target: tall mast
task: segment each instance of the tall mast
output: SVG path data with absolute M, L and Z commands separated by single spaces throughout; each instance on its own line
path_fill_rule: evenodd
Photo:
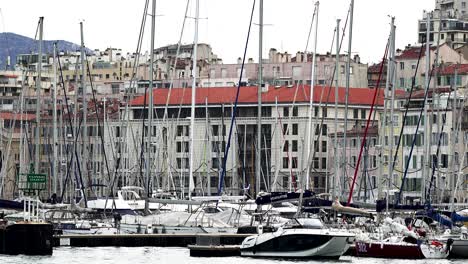
M 42 60 L 42 51 L 43 29 L 43 23 L 44 17 L 40 17 L 39 22 L 39 38 L 38 59 L 38 63 L 36 83 L 36 116 L 35 151 L 35 162 L 34 167 L 35 173 L 39 173 L 40 163 L 40 156 L 39 158 L 40 153 L 39 148 L 40 150 L 40 115 L 41 83 Z
M 151 153 L 152 147 L 151 142 L 152 144 L 152 133 L 153 135 L 152 123 L 154 107 L 153 98 L 153 78 L 154 68 L 153 70 L 154 64 L 154 49 L 155 29 L 156 7 L 156 0 L 152 0 L 151 23 L 151 32 L 150 55 L 149 90 L 149 100 L 148 117 L 147 140 L 147 146 L 146 151 L 147 149 L 146 156 L 147 154 L 146 163 L 146 187 L 147 197 L 149 197 L 151 192 L 150 187 L 152 158 Z
M 428 135 L 430 118 L 428 118 L 427 113 L 427 100 L 424 103 L 424 115 L 423 113 L 424 121 L 424 146 L 423 144 L 424 152 L 424 160 L 422 172 L 421 197 L 423 199 L 425 198 L 426 188 L 426 177 L 428 177 L 430 161 L 431 160 L 429 156 L 430 148 L 430 136 Z M 431 13 L 427 12 L 426 15 L 426 50 L 425 54 L 426 56 L 425 79 L 425 89 L 429 89 L 430 55 L 430 44 L 429 40 L 430 30 L 430 17 Z
M 88 138 L 87 131 L 87 94 L 85 82 L 86 78 L 85 77 L 85 54 L 84 50 L 85 48 L 84 43 L 83 22 L 80 22 L 80 26 L 81 44 L 80 50 L 81 72 L 81 90 L 83 103 L 82 104 L 83 123 L 82 142 L 82 151 L 83 155 L 82 162 L 83 165 L 81 166 L 85 176 L 83 176 L 87 179 L 86 175 L 88 175 L 88 165 L 87 167 L 88 155 L 87 145 L 86 143 Z
M 57 163 L 58 155 L 58 147 L 59 147 L 58 143 L 57 120 L 57 53 L 57 44 L 58 43 L 54 42 L 53 49 L 53 69 L 54 73 L 53 94 L 53 161 L 53 167 L 52 165 L 53 173 L 53 192 L 57 194 L 58 172 L 58 161 Z
M 312 150 L 315 150 L 314 141 L 311 137 L 314 137 L 314 132 L 312 124 L 313 112 L 313 99 L 315 79 L 316 61 L 317 36 L 318 32 L 318 22 L 319 0 L 315 4 L 315 23 L 314 44 L 314 48 L 312 56 L 311 85 L 310 83 L 309 118 L 308 128 L 309 134 L 308 132 L 306 147 L 307 145 L 307 154 L 306 185 L 305 189 L 309 190 L 310 178 L 310 170 L 311 164 L 310 155 Z M 307 53 L 305 58 L 307 61 Z
M 197 57 L 198 35 L 199 9 L 199 0 L 196 0 L 195 28 L 194 38 L 193 57 L 193 64 L 192 73 L 193 77 L 191 93 L 191 110 L 190 129 L 189 150 L 190 148 L 189 167 L 189 199 L 191 199 L 191 194 L 194 189 L 193 171 L 194 167 L 193 155 L 194 151 L 194 137 L 195 115 L 196 92 L 197 68 Z
M 345 96 L 345 106 L 344 117 L 343 140 L 343 149 L 342 172 L 345 178 L 346 177 L 347 165 L 347 158 L 346 147 L 347 137 L 348 105 L 349 92 L 350 82 L 350 76 L 352 48 L 352 40 L 353 16 L 354 4 L 354 0 L 351 0 L 350 9 L 350 24 L 349 29 L 348 52 L 348 58 L 347 56 L 345 83 L 346 81 Z M 344 182 L 343 185 L 344 187 Z
M 389 59 L 387 65 L 390 69 L 391 64 L 391 73 L 389 77 L 391 78 L 389 88 L 389 92 L 391 97 L 390 104 L 390 119 L 388 120 L 390 124 L 390 132 L 388 133 L 389 137 L 389 156 L 388 154 L 389 159 L 388 170 L 388 182 L 387 195 L 390 190 L 392 185 L 394 164 L 393 154 L 394 142 L 394 109 L 395 89 L 396 75 L 395 52 L 395 32 L 396 28 L 395 23 L 395 17 L 392 17 L 391 24 L 391 38 L 390 43 L 391 47 L 389 51 L 390 53 Z M 387 197 L 386 202 L 389 203 L 389 197 Z
M 255 159 L 256 164 L 255 166 L 256 178 L 256 194 L 260 193 L 261 177 L 261 130 L 262 124 L 261 119 L 262 99 L 261 101 L 263 77 L 262 61 L 263 39 L 263 0 L 260 0 L 259 3 L 260 8 L 259 9 L 259 52 L 258 75 L 258 89 L 257 93 L 258 97 L 257 114 L 257 141 L 256 156 L 255 154 L 256 160 Z M 265 181 L 265 185 L 267 184 Z
M 388 111 L 387 113 L 389 103 L 387 99 L 389 94 L 390 84 L 391 80 L 391 69 L 392 65 L 389 59 L 385 61 L 385 59 L 381 63 L 387 63 L 387 74 L 385 87 L 384 94 L 384 107 L 382 125 L 382 136 L 380 139 L 381 150 L 379 171 L 379 175 L 381 175 L 384 167 L 384 163 L 383 156 L 385 150 L 389 142 L 386 140 L 388 131 L 387 129 L 388 121 Z M 391 177 L 389 173 L 387 175 L 387 179 L 386 202 L 386 212 L 388 213 L 389 198 L 389 194 Z M 394 20 L 392 16 L 391 23 L 390 32 L 390 36 L 388 42 L 390 53 L 391 55 L 392 46 L 391 48 L 392 40 L 392 36 Z M 381 194 L 382 189 L 380 185 L 381 180 L 379 182 L 379 193 Z M 388 172 L 390 172 L 391 162 L 389 162 Z M 392 156 L 388 156 L 389 160 L 393 158 Z M 377 90 L 380 87 L 376 87 Z
M 334 127 L 334 138 L 335 144 L 334 148 L 335 158 L 335 167 L 334 171 L 335 175 L 335 187 L 334 185 L 335 193 L 335 197 L 338 197 L 339 193 L 339 178 L 338 171 L 339 173 L 338 166 L 339 168 L 338 146 L 338 140 L 337 136 L 338 126 L 338 92 L 339 78 L 338 80 L 339 74 L 339 48 L 340 44 L 339 37 L 340 19 L 337 19 L 336 24 L 337 22 L 336 29 L 336 46 L 335 69 L 335 79 L 336 83 L 335 90 L 335 104 Z

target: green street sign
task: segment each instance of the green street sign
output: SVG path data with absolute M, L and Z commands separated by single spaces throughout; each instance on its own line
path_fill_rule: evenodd
M 27 174 L 27 182 L 30 183 L 45 183 L 46 181 L 46 174 Z

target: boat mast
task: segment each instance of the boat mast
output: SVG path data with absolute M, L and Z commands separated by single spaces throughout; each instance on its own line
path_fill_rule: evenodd
M 424 160 L 422 173 L 421 196 L 421 200 L 425 198 L 426 188 L 426 177 L 428 177 L 430 162 L 430 147 L 431 143 L 430 140 L 430 136 L 428 135 L 430 118 L 428 118 L 427 113 L 427 104 L 425 100 L 424 105 L 424 112 L 423 116 L 424 124 L 424 155 L 423 154 Z M 430 17 L 431 13 L 427 12 L 426 15 L 426 51 L 425 53 L 426 57 L 425 80 L 425 89 L 429 89 L 429 80 L 430 82 L 429 76 L 430 70 L 429 72 L 430 64 L 430 44 L 429 40 L 430 32 Z
M 193 58 L 192 76 L 193 75 L 191 94 L 191 109 L 190 128 L 189 151 L 190 149 L 189 166 L 189 190 L 188 192 L 189 200 L 191 200 L 191 194 L 194 189 L 193 171 L 194 167 L 194 161 L 193 157 L 194 149 L 194 137 L 195 115 L 196 92 L 197 78 L 197 57 L 198 35 L 199 11 L 199 0 L 196 0 L 195 29 L 194 37 Z
M 84 176 L 87 179 L 86 175 L 88 175 L 88 167 L 87 165 L 88 159 L 87 138 L 88 140 L 87 127 L 87 95 L 85 81 L 86 83 L 85 72 L 85 66 L 86 68 L 85 62 L 84 41 L 83 26 L 83 22 L 80 22 L 81 47 L 80 49 L 81 71 L 81 90 L 83 103 L 82 104 L 83 124 L 82 141 L 82 145 L 81 147 L 83 155 L 82 164 L 84 165 L 80 166 L 83 168 Z
M 394 21 L 395 21 L 395 17 L 391 17 L 391 34 L 389 54 L 389 59 L 387 64 L 389 75 L 388 73 L 387 78 L 391 78 L 391 80 L 388 80 L 388 91 L 391 97 L 390 104 L 390 119 L 386 118 L 390 125 L 390 132 L 388 133 L 389 139 L 389 152 L 388 173 L 387 190 L 386 209 L 388 214 L 389 192 L 392 186 L 394 163 L 393 155 L 394 141 L 394 113 L 395 83 L 396 74 L 395 53 L 395 29 L 396 29 Z
M 149 87 L 149 100 L 148 117 L 147 138 L 146 155 L 147 153 L 146 164 L 146 168 L 145 172 L 146 176 L 146 191 L 147 197 L 150 197 L 151 192 L 150 187 L 151 171 L 152 159 L 151 161 L 152 137 L 153 131 L 152 127 L 153 111 L 154 107 L 153 96 L 153 78 L 154 68 L 153 70 L 154 64 L 154 49 L 155 29 L 156 7 L 156 0 L 152 0 L 151 23 L 151 33 L 150 52 Z
M 389 122 L 388 113 L 389 104 L 388 99 L 390 92 L 391 73 L 393 65 L 391 63 L 391 56 L 393 49 L 392 47 L 394 18 L 393 16 L 391 19 L 390 36 L 388 42 L 389 50 L 389 54 L 388 58 L 390 58 L 386 60 L 387 66 L 387 72 L 386 83 L 384 93 L 384 108 L 382 126 L 383 136 L 381 141 L 382 149 L 382 155 L 384 152 L 384 146 L 387 147 L 389 142 L 385 139 L 388 139 L 390 133 L 388 131 L 387 126 Z M 392 169 L 392 162 L 388 161 L 387 187 L 386 194 L 386 212 L 388 215 L 389 197 L 389 192 L 391 188 L 391 181 L 392 175 L 390 172 Z M 381 156 L 381 163 L 379 167 L 380 174 L 384 166 L 384 161 Z M 393 159 L 393 155 L 388 155 L 389 159 Z M 381 63 L 385 63 L 384 59 Z
M 40 156 L 40 136 L 39 138 L 40 132 L 40 103 L 41 83 L 42 61 L 42 51 L 43 29 L 43 23 L 44 17 L 39 17 L 39 36 L 38 59 L 38 63 L 36 83 L 36 113 L 35 146 L 35 160 L 34 173 L 39 173 Z
M 338 140 L 337 136 L 338 128 L 338 92 L 339 78 L 338 80 L 339 74 L 339 48 L 340 44 L 339 37 L 340 19 L 336 19 L 336 46 L 335 69 L 335 83 L 336 81 L 335 90 L 335 104 L 334 127 L 334 138 L 335 144 L 334 148 L 335 158 L 334 162 L 335 164 L 334 168 L 335 167 L 334 171 L 335 175 L 335 187 L 334 185 L 335 193 L 335 197 L 338 197 L 339 193 L 339 177 L 338 172 L 339 162 L 339 158 L 337 154 L 338 152 Z
M 316 59 L 317 40 L 318 28 L 318 22 L 319 0 L 315 4 L 315 23 L 314 44 L 314 48 L 312 56 L 311 84 L 310 84 L 309 107 L 309 121 L 308 128 L 309 134 L 308 132 L 306 147 L 307 145 L 307 155 L 306 184 L 305 189 L 308 190 L 310 182 L 310 176 L 311 162 L 310 157 L 311 151 L 315 150 L 314 141 L 311 137 L 314 137 L 314 132 L 312 124 L 313 114 L 313 98 L 315 81 Z M 307 62 L 307 53 L 305 59 Z
M 261 120 L 262 108 L 262 89 L 263 77 L 262 60 L 263 38 L 263 0 L 259 0 L 259 52 L 258 75 L 258 88 L 257 95 L 258 99 L 257 110 L 257 136 L 256 160 L 255 159 L 256 165 L 255 167 L 256 171 L 256 185 L 255 183 L 256 188 L 255 190 L 257 195 L 260 191 L 261 179 L 261 132 L 262 124 Z
M 57 121 L 57 42 L 54 42 L 53 47 L 53 69 L 54 73 L 53 94 L 53 161 L 53 167 L 52 165 L 53 173 L 53 191 L 56 195 L 57 192 L 58 175 L 58 165 L 57 161 L 58 157 L 58 149 L 59 145 L 58 144 Z
M 346 66 L 345 86 L 345 100 L 344 119 L 343 138 L 343 142 L 342 167 L 342 171 L 344 178 L 348 174 L 346 173 L 347 169 L 347 157 L 346 148 L 347 138 L 348 106 L 349 91 L 350 83 L 350 75 L 352 48 L 352 36 L 353 20 L 354 0 L 351 0 L 350 9 L 350 18 L 349 16 L 350 22 L 349 30 L 348 49 L 348 54 Z M 345 182 L 343 182 L 343 187 L 345 186 Z

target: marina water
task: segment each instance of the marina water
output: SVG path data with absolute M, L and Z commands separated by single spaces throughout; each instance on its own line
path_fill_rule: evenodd
M 371 264 L 407 264 L 409 260 L 396 260 L 368 258 L 360 258 L 343 256 L 338 260 L 329 261 L 325 260 L 298 260 L 276 259 L 260 259 L 236 257 L 210 258 L 198 258 L 189 256 L 189 249 L 185 248 L 138 247 L 93 247 L 89 248 L 60 247 L 55 248 L 52 256 L 30 256 L 20 255 L 16 256 L 0 255 L 0 263 L 5 264 L 73 264 L 84 263 L 89 264 L 93 263 L 106 264 L 120 264 L 129 263 L 133 264 L 142 263 L 163 263 L 180 264 L 184 263 L 195 264 L 212 264 L 219 263 L 223 264 L 240 263 L 247 264 L 298 263 L 348 263 Z M 466 263 L 466 260 L 432 259 L 423 259 L 421 260 L 411 260 L 411 264 L 459 264 Z

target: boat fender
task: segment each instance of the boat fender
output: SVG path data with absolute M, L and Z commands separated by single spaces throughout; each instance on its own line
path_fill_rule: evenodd
M 257 228 L 257 234 L 262 234 L 263 232 L 263 225 L 258 225 Z

